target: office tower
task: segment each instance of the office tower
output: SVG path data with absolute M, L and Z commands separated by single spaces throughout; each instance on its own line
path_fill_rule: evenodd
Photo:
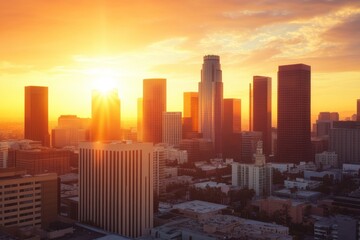
M 59 175 L 62 175 L 71 172 L 70 161 L 73 155 L 72 151 L 65 150 L 46 148 L 40 149 L 26 149 L 16 150 L 15 157 L 15 162 L 16 166 L 25 169 L 30 174 L 56 173 Z
M 254 164 L 243 164 L 235 162 L 232 166 L 232 186 L 239 186 L 243 188 L 246 187 L 254 190 L 257 196 L 271 196 L 272 180 L 272 168 L 271 164 L 265 164 L 265 155 L 263 154 L 262 141 L 260 140 L 257 144 L 256 152 L 253 156 Z
M 138 98 L 137 101 L 137 139 L 139 142 L 143 141 L 143 100 L 142 98 Z
M 52 136 L 51 134 L 52 142 L 52 147 L 58 148 L 62 148 L 68 146 L 72 146 L 77 147 L 79 142 L 84 141 L 90 141 L 90 133 L 91 119 L 87 118 L 80 118 L 75 115 L 61 115 L 58 119 L 58 126 L 52 130 Z
M 241 162 L 244 163 L 252 163 L 253 159 L 253 156 L 256 152 L 257 143 L 260 141 L 262 141 L 262 133 L 260 132 L 250 131 L 245 131 L 241 132 Z
M 166 79 L 144 79 L 143 82 L 143 141 L 146 142 L 160 143 L 162 140 L 162 113 L 166 111 Z
M 209 139 L 213 142 L 216 155 L 221 155 L 222 151 L 222 120 L 223 112 L 222 108 L 223 100 L 223 91 L 222 74 L 219 56 L 212 55 L 204 56 L 204 61 L 202 66 L 201 75 L 201 82 L 199 82 L 199 132 L 203 134 L 203 138 Z
M 8 166 L 8 158 L 9 144 L 6 142 L 0 142 L 0 169 L 3 168 L 7 168 Z
M 196 92 L 184 92 L 184 107 L 184 118 L 191 118 L 191 131 L 196 132 L 198 132 L 199 118 L 199 102 L 198 93 Z
M 329 142 L 329 150 L 334 152 L 338 154 L 339 164 L 346 163 L 360 163 L 360 122 L 354 121 L 338 121 L 333 123 L 333 127 L 330 131 Z
M 357 99 L 357 121 L 360 121 L 360 99 Z
M 318 118 L 315 125 L 316 127 L 316 136 L 319 137 L 324 137 L 329 135 L 329 132 L 332 127 L 334 121 L 339 121 L 339 114 L 336 112 L 320 112 L 318 116 Z
M 1 196 L 0 213 L 0 226 L 9 228 L 12 227 L 20 227 L 37 226 L 45 228 L 52 222 L 57 220 L 58 206 L 58 178 L 55 173 L 51 173 L 33 176 L 27 175 L 26 170 L 19 168 L 0 169 L 0 190 Z
M 45 146 L 50 146 L 50 138 L 48 130 L 48 87 L 34 86 L 26 86 L 25 89 L 25 134 L 25 139 L 35 140 L 40 141 Z
M 253 131 L 253 97 L 252 86 L 250 82 L 249 87 L 249 131 Z
M 164 183 L 165 175 L 164 168 L 165 170 L 165 163 L 166 159 L 165 154 L 165 148 L 162 146 L 155 146 L 153 149 L 153 185 L 154 193 L 158 196 L 166 192 L 166 187 Z
M 295 64 L 293 65 L 289 65 L 279 66 L 278 77 L 278 122 L 277 151 L 277 161 L 280 162 L 299 163 L 302 161 L 309 161 L 311 158 L 311 121 L 310 117 L 311 99 L 311 67 L 303 64 Z
M 257 131 L 262 132 L 263 141 L 264 147 L 264 154 L 268 156 L 272 153 L 271 148 L 272 150 L 271 142 L 272 144 L 271 135 L 271 123 L 272 119 L 271 108 L 271 78 L 262 76 L 254 76 L 253 79 L 253 111 L 252 109 L 253 115 L 253 131 Z
M 182 139 L 182 116 L 181 118 L 182 113 L 180 112 L 163 112 L 163 116 L 162 123 L 163 124 L 162 131 L 162 142 L 171 145 L 178 146 L 180 142 Z
M 82 142 L 80 146 L 79 167 L 80 171 L 79 180 L 79 221 L 90 223 L 106 231 L 115 233 L 132 238 L 136 238 L 148 233 L 153 226 L 153 147 L 151 143 L 139 143 L 117 142 L 106 143 L 96 142 Z
M 232 158 L 239 161 L 241 157 L 240 151 L 241 145 L 241 100 L 239 99 L 223 99 L 223 114 L 224 112 L 223 119 L 223 157 L 228 158 Z
M 92 141 L 99 141 L 120 140 L 120 100 L 118 96 L 118 90 L 114 89 L 105 94 L 99 91 L 95 90 L 92 93 L 92 115 L 91 138 Z

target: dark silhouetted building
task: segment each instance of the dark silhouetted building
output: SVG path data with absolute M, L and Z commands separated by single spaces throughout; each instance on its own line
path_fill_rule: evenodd
M 253 163 L 253 156 L 256 152 L 257 144 L 259 141 L 262 141 L 262 132 L 248 131 L 245 131 L 241 132 L 241 162 L 244 163 Z
M 92 94 L 92 112 L 91 141 L 100 141 L 119 140 L 121 135 L 120 120 L 120 100 L 118 96 L 118 92 L 115 88 L 113 90 L 105 94 L 99 91 L 94 90 Z
M 163 112 L 166 112 L 166 79 L 143 79 L 143 125 L 143 142 L 153 142 L 154 144 L 162 142 L 162 116 Z
M 311 67 L 303 64 L 295 64 L 293 65 L 289 65 L 279 66 L 278 77 L 278 117 L 277 154 L 277 161 L 280 162 L 299 163 L 302 161 L 309 161 L 311 158 L 311 78 Z
M 50 138 L 48 130 L 48 87 L 36 86 L 25 86 L 25 130 L 24 128 L 25 135 L 25 139 L 40 141 L 45 146 L 50 146 Z
M 271 123 L 272 119 L 271 108 L 271 78 L 262 76 L 253 76 L 253 94 L 252 92 L 253 99 L 253 105 L 252 103 L 253 109 L 252 111 L 253 115 L 253 131 L 257 131 L 262 132 L 264 153 L 267 156 L 272 154 L 272 149 L 271 145 L 272 141 L 271 130 Z
M 240 160 L 241 156 L 240 152 L 241 144 L 241 99 L 223 99 L 223 115 L 224 113 L 223 120 L 223 157 L 228 158 L 232 158 L 238 161 Z
M 203 134 L 203 138 L 209 139 L 213 142 L 216 155 L 221 155 L 222 151 L 222 119 L 223 113 L 222 109 L 223 101 L 223 91 L 222 74 L 219 56 L 212 55 L 204 56 L 204 61 L 202 66 L 201 75 L 201 82 L 199 82 L 199 132 Z
M 360 99 L 357 99 L 357 121 L 360 121 Z

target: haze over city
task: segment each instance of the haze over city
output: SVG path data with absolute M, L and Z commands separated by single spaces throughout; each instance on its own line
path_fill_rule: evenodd
M 45 1 L 35 0 L 31 1 L 0 1 L 0 53 L 0 95 L 3 102 L 0 106 L 0 120 L 23 121 L 24 86 L 39 85 L 49 87 L 49 120 L 55 121 L 61 114 L 76 114 L 82 117 L 91 117 L 91 91 L 107 85 L 118 89 L 121 102 L 122 123 L 136 127 L 136 99 L 142 96 L 142 79 L 147 78 L 167 78 L 167 111 L 182 111 L 183 91 L 197 91 L 203 55 L 215 54 L 220 56 L 224 87 L 224 98 L 242 98 L 242 120 L 243 130 L 248 127 L 249 84 L 255 74 L 273 78 L 272 94 L 273 126 L 276 126 L 277 65 L 303 63 L 312 66 L 311 102 L 312 122 L 320 111 L 338 111 L 342 119 L 355 113 L 355 101 L 358 97 L 360 71 L 359 66 L 360 51 L 359 47 L 360 1 L 235 1 L 150 1 Z

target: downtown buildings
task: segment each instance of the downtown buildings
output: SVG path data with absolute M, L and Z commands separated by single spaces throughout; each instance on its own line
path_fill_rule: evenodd
M 311 67 L 304 64 L 295 64 L 293 65 L 289 65 L 279 66 L 278 77 L 278 116 L 277 157 L 277 162 L 286 162 L 299 164 L 302 161 L 309 161 L 311 158 L 311 129 L 310 131 L 311 121 L 310 117 L 311 101 Z

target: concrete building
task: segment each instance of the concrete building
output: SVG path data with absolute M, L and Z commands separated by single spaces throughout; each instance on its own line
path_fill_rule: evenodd
M 138 143 L 114 142 L 105 143 L 95 142 L 84 142 L 79 145 L 80 149 L 79 166 L 80 170 L 79 183 L 80 188 L 79 201 L 79 219 L 81 222 L 90 223 L 107 231 L 119 234 L 128 237 L 135 238 L 149 233 L 153 225 L 153 146 L 149 143 Z
M 349 175 L 356 176 L 360 177 L 360 163 L 354 164 L 344 163 L 342 166 L 343 175 L 344 174 Z
M 7 228 L 12 227 L 27 227 L 29 226 L 46 228 L 51 222 L 56 220 L 58 211 L 58 185 L 57 174 L 53 173 L 32 176 L 27 174 L 25 169 L 18 168 L 9 168 L 5 169 L 0 169 L 0 225 Z
M 90 141 L 90 135 L 91 119 L 87 118 L 80 118 L 75 115 L 61 115 L 58 119 L 58 126 L 52 130 L 52 147 L 58 148 L 62 148 L 68 146 L 72 146 L 77 147 L 80 141 Z
M 342 170 L 340 169 L 329 169 L 331 170 L 319 171 L 321 172 L 315 171 L 305 170 L 304 173 L 304 179 L 311 180 L 317 180 L 322 181 L 323 179 L 326 175 L 332 179 L 334 180 L 332 181 L 338 182 L 342 180 Z
M 163 125 L 162 121 L 163 117 L 162 116 L 163 112 L 166 112 L 166 79 L 143 79 L 143 106 L 142 108 L 143 112 L 142 117 L 143 142 L 152 142 L 155 144 L 162 142 L 162 129 Z
M 54 172 L 60 175 L 67 173 L 71 171 L 70 167 L 70 163 L 73 153 L 67 150 L 62 150 L 47 148 L 39 148 L 41 149 L 19 150 L 15 150 L 15 159 L 14 159 L 16 167 L 19 167 L 27 170 L 29 174 L 35 174 L 50 173 Z
M 339 121 L 339 114 L 336 112 L 320 112 L 318 116 L 318 118 L 316 122 L 316 136 L 320 137 L 329 136 L 330 130 L 332 128 L 334 120 L 335 121 Z
M 320 153 L 315 155 L 315 162 L 317 167 L 323 169 L 333 168 L 337 168 L 339 166 L 338 159 L 338 155 L 334 152 L 330 152 L 324 151 L 326 152 Z
M 166 188 L 164 183 L 163 185 L 163 183 L 165 176 L 165 169 L 166 157 L 165 148 L 161 146 L 155 146 L 153 149 L 153 181 L 154 193 L 158 196 L 166 192 Z
M 321 186 L 322 182 L 320 181 L 308 180 L 301 178 L 297 178 L 294 180 L 285 180 L 284 183 L 285 188 L 289 189 L 293 188 L 297 188 L 299 190 L 311 190 L 315 189 L 320 186 Z
M 322 218 L 314 224 L 314 240 L 326 240 L 330 239 L 334 240 L 337 239 L 356 240 L 360 239 L 359 228 L 360 230 L 360 224 L 359 220 L 348 216 L 341 215 L 337 215 L 333 217 Z
M 241 159 L 241 155 L 240 151 L 241 145 L 241 99 L 223 99 L 223 158 L 232 158 L 238 161 Z
M 329 150 L 334 152 L 338 154 L 338 160 L 340 164 L 345 163 L 360 163 L 360 122 L 352 121 L 339 121 L 333 123 L 333 127 L 330 131 L 329 146 Z
M 198 92 L 184 92 L 183 103 L 183 108 L 184 118 L 189 118 L 191 124 L 190 128 L 192 132 L 198 132 L 199 130 L 199 105 L 199 101 Z
M 25 86 L 25 104 L 24 125 L 24 138 L 41 142 L 43 146 L 50 146 L 50 137 L 48 127 L 48 87 L 32 86 Z
M 295 168 L 295 164 L 293 163 L 272 163 L 272 168 L 277 170 L 281 172 L 281 173 L 290 172 L 291 170 L 291 169 Z
M 182 113 L 180 112 L 163 112 L 162 115 L 162 142 L 170 145 L 177 146 L 178 146 L 180 142 L 182 139 L 182 116 L 181 118 Z
M 222 151 L 222 138 L 223 96 L 223 91 L 222 74 L 220 62 L 220 57 L 213 55 L 204 56 L 204 61 L 202 66 L 201 75 L 201 82 L 199 82 L 199 132 L 203 134 L 202 138 L 209 139 L 212 141 L 216 154 L 221 155 Z
M 279 66 L 278 75 L 278 95 L 277 144 L 277 153 L 276 162 L 289 162 L 297 164 L 302 161 L 311 161 L 311 67 L 303 64 L 295 64 L 293 65 L 289 65 Z
M 264 144 L 264 153 L 267 157 L 272 153 L 271 149 L 272 149 L 271 131 L 272 119 L 271 102 L 272 104 L 271 97 L 271 85 L 272 85 L 270 77 L 258 76 L 254 76 L 253 79 L 252 108 L 253 106 L 252 115 L 253 113 L 252 119 L 253 123 L 252 124 L 253 131 L 257 131 L 262 133 L 262 140 Z
M 8 158 L 9 144 L 6 142 L 0 142 L 0 169 L 3 168 L 7 168 L 8 166 Z
M 91 141 L 104 141 L 119 140 L 121 136 L 121 125 L 120 127 L 121 119 L 120 100 L 118 96 L 118 92 L 117 89 L 113 89 L 113 90 L 105 94 L 99 91 L 94 90 L 92 94 L 92 110 L 91 133 Z
M 241 132 L 241 161 L 239 162 L 246 163 L 253 163 L 253 156 L 256 152 L 257 143 L 260 141 L 262 141 L 262 133 L 260 132 L 248 131 L 245 131 Z
M 267 196 L 271 195 L 272 189 L 272 169 L 271 164 L 265 164 L 265 156 L 262 151 L 262 143 L 260 140 L 257 145 L 257 151 L 254 155 L 255 164 L 248 164 L 232 163 L 232 186 L 239 186 L 243 188 L 246 187 L 254 190 L 257 196 Z
M 227 208 L 227 207 L 228 206 L 219 204 L 207 202 L 206 201 L 194 200 L 195 201 L 191 201 L 173 205 L 173 209 L 176 209 L 185 216 L 188 217 L 196 219 L 203 220 L 208 219 L 219 213 L 223 210 Z

